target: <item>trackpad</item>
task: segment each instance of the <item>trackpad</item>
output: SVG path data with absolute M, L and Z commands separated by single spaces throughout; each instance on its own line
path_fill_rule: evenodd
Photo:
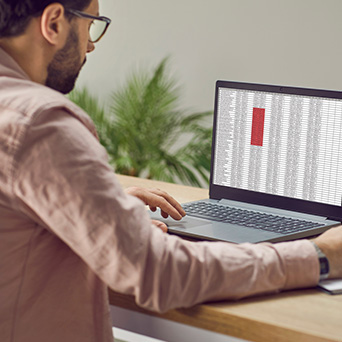
M 198 226 L 190 229 L 188 233 L 203 239 L 216 240 L 226 241 L 236 243 L 242 243 L 247 242 L 254 243 L 268 240 L 277 236 L 277 234 L 263 230 L 254 229 L 250 227 L 245 227 L 232 224 L 217 222 L 212 222 L 204 226 Z

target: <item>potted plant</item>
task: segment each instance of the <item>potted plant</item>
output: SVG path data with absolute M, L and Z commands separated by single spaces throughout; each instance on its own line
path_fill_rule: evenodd
M 163 59 L 151 75 L 147 70 L 133 73 L 124 86 L 113 93 L 107 109 L 100 105 L 97 99 L 89 94 L 86 88 L 74 91 L 70 94 L 70 98 L 90 115 L 96 125 L 101 142 L 107 151 L 115 172 L 122 174 L 172 182 L 180 182 L 191 185 L 200 186 L 208 183 L 210 167 L 211 145 L 211 128 L 206 127 L 206 123 L 213 112 L 189 113 L 179 108 L 179 88 L 174 79 L 167 72 L 167 59 Z

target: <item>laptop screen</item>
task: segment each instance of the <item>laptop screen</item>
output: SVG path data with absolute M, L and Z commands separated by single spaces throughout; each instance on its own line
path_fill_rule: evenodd
M 216 93 L 214 155 L 212 170 L 212 183 L 219 186 L 234 188 L 337 206 L 341 206 L 342 190 L 342 96 L 340 92 L 335 92 L 319 90 L 218 81 Z

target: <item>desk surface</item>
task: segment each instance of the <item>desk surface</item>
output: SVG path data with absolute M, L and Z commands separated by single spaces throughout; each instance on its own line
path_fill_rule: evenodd
M 109 292 L 110 303 L 119 307 L 153 315 L 159 317 L 224 334 L 256 342 L 279 341 L 306 341 L 310 342 L 321 341 L 342 341 L 342 295 L 332 296 L 314 289 L 295 291 L 289 291 L 276 295 L 261 296 L 242 300 L 236 302 L 228 301 L 198 305 L 192 308 L 173 310 L 161 315 L 149 312 L 138 307 L 135 303 L 133 297 L 116 293 L 112 291 Z M 181 203 L 208 197 L 208 190 L 118 175 L 119 180 L 124 188 L 131 186 L 156 187 L 167 191 Z

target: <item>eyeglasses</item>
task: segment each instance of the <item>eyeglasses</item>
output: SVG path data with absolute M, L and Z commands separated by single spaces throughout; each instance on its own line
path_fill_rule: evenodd
M 111 19 L 108 18 L 103 16 L 94 16 L 77 10 L 65 8 L 65 11 L 80 18 L 91 19 L 92 19 L 92 22 L 89 29 L 89 40 L 92 44 L 97 42 L 102 38 L 111 22 Z

